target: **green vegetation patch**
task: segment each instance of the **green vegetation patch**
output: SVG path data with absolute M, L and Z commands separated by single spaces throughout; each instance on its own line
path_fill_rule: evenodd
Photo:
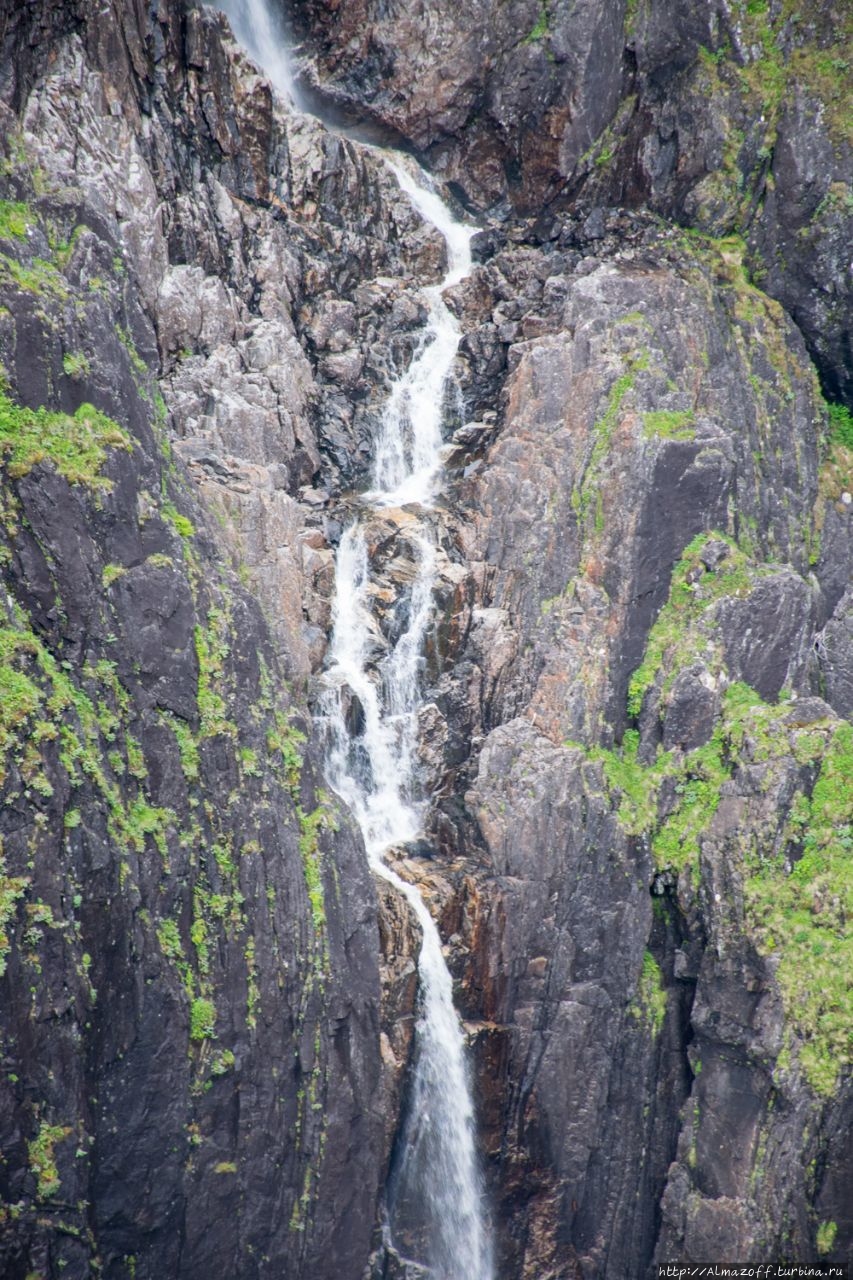
M 780 954 L 777 978 L 789 1018 L 804 1042 L 799 1055 L 802 1068 L 815 1091 L 826 1096 L 833 1094 L 839 1073 L 853 1061 L 853 857 L 853 725 L 845 723 L 836 728 L 820 763 L 820 772 L 810 796 L 799 792 L 790 809 L 785 834 L 785 849 L 776 856 L 749 857 L 750 875 L 743 892 L 752 934 L 762 954 Z
M 122 849 L 143 852 L 150 837 L 167 862 L 167 831 L 176 818 L 172 810 L 151 807 L 141 792 L 132 800 L 113 775 L 126 763 L 120 752 L 107 754 L 105 742 L 114 740 L 121 719 L 127 712 L 127 697 L 111 663 L 104 660 L 84 669 L 84 677 L 97 685 L 99 691 L 91 695 L 50 652 L 39 637 L 26 626 L 22 612 L 16 610 L 18 626 L 0 627 L 0 730 L 0 783 L 5 775 L 9 753 L 14 751 L 22 772 L 27 766 L 27 751 L 46 740 L 59 740 L 59 759 L 73 788 L 88 780 L 103 798 L 110 838 Z M 146 776 L 138 746 L 129 734 L 124 734 L 127 770 L 136 779 Z M 47 780 L 34 774 L 28 782 L 43 791 Z
M 691 425 L 694 419 L 694 414 L 692 410 L 680 411 L 667 411 L 663 410 L 643 413 L 643 431 L 646 436 L 652 438 L 658 437 L 662 438 L 689 441 L 695 439 L 695 431 Z
M 838 403 L 828 403 L 827 407 L 829 418 L 831 443 L 853 450 L 853 415 L 845 405 Z
M 667 998 L 659 965 L 650 951 L 645 950 L 639 980 L 636 1002 L 629 1008 L 632 1015 L 642 1020 L 656 1037 L 660 1033 L 666 1016 Z
M 101 474 L 110 449 L 130 450 L 132 446 L 129 434 L 114 421 L 87 403 L 71 415 L 42 408 L 32 410 L 15 405 L 0 388 L 0 457 L 9 476 L 14 479 L 26 476 L 38 463 L 49 462 L 72 484 L 82 484 L 92 488 L 111 489 L 111 482 Z
M 69 299 L 70 293 L 67 282 L 54 263 L 36 256 L 25 266 L 15 258 L 0 252 L 0 281 L 5 281 L 9 286 L 42 299 L 63 302 Z
M 190 1038 L 194 1041 L 200 1041 L 213 1038 L 215 1030 L 216 1016 L 216 1009 L 213 1001 L 204 997 L 198 997 L 192 1001 L 190 1009 Z
M 690 634 L 694 625 L 717 599 L 748 595 L 757 576 L 767 570 L 752 565 L 748 558 L 729 537 L 720 533 L 702 533 L 688 545 L 673 572 L 669 597 L 650 632 L 642 664 L 630 678 L 628 693 L 628 710 L 633 717 L 639 714 L 645 697 L 663 666 L 671 673 L 664 687 L 664 694 L 672 683 L 682 662 L 689 659 L 695 642 Z M 725 543 L 730 550 L 714 572 L 707 571 L 701 559 L 701 551 L 711 539 Z
M 321 798 L 321 803 L 308 815 L 299 810 L 300 831 L 299 846 L 311 909 L 313 926 L 318 934 L 325 930 L 326 922 L 326 915 L 322 874 L 322 853 L 319 842 L 320 833 L 330 825 L 328 807 Z
M 620 752 L 594 750 L 588 754 L 600 762 L 624 830 L 649 837 L 657 866 L 679 870 L 688 865 L 697 866 L 700 842 L 708 834 L 724 786 L 743 766 L 766 765 L 769 777 L 778 776 L 792 759 L 820 772 L 810 795 L 804 778 L 792 800 L 781 838 L 774 831 L 742 848 L 745 919 L 749 935 L 762 955 L 779 957 L 776 974 L 789 1026 L 800 1042 L 799 1062 L 816 1093 L 831 1096 L 839 1075 L 853 1060 L 853 801 L 853 725 L 828 722 L 799 728 L 790 726 L 791 704 L 768 705 L 748 686 L 733 683 L 725 693 L 720 721 L 709 744 L 688 753 L 660 752 L 650 766 L 637 762 L 637 733 L 627 733 Z M 675 782 L 676 806 L 662 821 L 658 816 L 664 778 Z
M 54 1148 L 56 1144 L 69 1136 L 72 1130 L 67 1126 L 49 1125 L 42 1121 L 36 1136 L 28 1145 L 28 1150 L 30 1167 L 36 1178 L 38 1198 L 44 1200 L 56 1195 L 61 1185 L 55 1158 Z
M 819 1226 L 816 1235 L 816 1244 L 819 1255 L 823 1256 L 831 1253 L 834 1246 L 837 1233 L 837 1224 L 833 1221 L 824 1221 Z
M 209 737 L 221 734 L 233 737 L 237 737 L 237 727 L 226 715 L 227 707 L 224 692 L 224 664 L 229 652 L 230 617 L 225 609 L 214 606 L 208 611 L 208 627 L 197 626 L 195 630 L 195 645 L 198 664 L 198 681 L 197 702 L 200 715 L 202 737 Z
M 89 375 L 91 371 L 91 366 L 88 357 L 82 353 L 66 353 L 63 358 L 63 369 L 65 373 L 75 381 L 80 379 Z
M 5 973 L 7 957 L 11 948 L 7 927 L 17 911 L 17 904 L 24 895 L 30 882 L 26 877 L 11 877 L 6 874 L 5 860 L 0 855 L 0 978 Z
M 634 382 L 633 372 L 627 372 L 619 377 L 611 387 L 603 416 L 595 422 L 593 429 L 593 445 L 589 460 L 579 483 L 572 492 L 572 504 L 582 528 L 586 526 L 590 512 L 595 508 L 595 531 L 600 532 L 603 525 L 602 493 L 598 474 L 601 463 L 609 450 L 614 432 L 619 420 L 623 402 Z
M 298 804 L 300 793 L 300 784 L 303 761 L 303 748 L 307 740 L 305 734 L 295 726 L 287 716 L 277 709 L 274 713 L 274 726 L 267 734 L 267 745 L 270 755 L 275 759 L 279 759 L 284 772 L 285 780 L 292 797 Z
M 186 539 L 192 538 L 195 534 L 195 528 L 192 522 L 185 516 L 179 513 L 172 502 L 166 501 L 161 504 L 161 513 L 172 525 L 181 538 Z
M 541 40 L 547 37 L 550 31 L 548 7 L 545 0 L 540 0 L 540 13 L 534 26 L 525 38 L 524 43 L 533 43 Z
M 0 200 L 0 239 L 12 239 L 25 240 L 28 228 L 36 224 L 37 220 L 34 213 L 26 203 Z

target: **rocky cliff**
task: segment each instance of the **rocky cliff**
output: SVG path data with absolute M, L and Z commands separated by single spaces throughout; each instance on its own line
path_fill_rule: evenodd
M 305 89 L 327 114 L 416 153 L 480 227 L 475 272 L 446 295 L 464 332 L 448 414 L 447 482 L 432 517 L 439 543 L 435 623 L 427 645 L 420 762 L 429 808 L 425 841 L 400 852 L 398 870 L 419 883 L 441 926 L 470 1037 L 500 1280 L 644 1279 L 656 1261 L 853 1260 L 850 934 L 853 833 L 853 424 L 849 416 L 849 13 L 839 5 L 569 2 L 417 6 L 313 1 L 284 8 Z M 337 1277 L 396 1273 L 375 1247 L 382 1191 L 404 1108 L 419 937 L 402 901 L 372 884 L 359 836 L 326 788 L 310 709 L 328 640 L 335 546 L 368 466 L 384 395 L 415 349 L 443 252 L 374 150 L 290 108 L 239 50 L 222 15 L 176 1 L 109 5 L 0 3 L 0 440 L 4 598 L 0 663 L 0 1023 L 0 1255 L 4 1277 Z M 369 528 L 380 653 L 400 629 L 414 552 L 404 510 L 377 518 Z

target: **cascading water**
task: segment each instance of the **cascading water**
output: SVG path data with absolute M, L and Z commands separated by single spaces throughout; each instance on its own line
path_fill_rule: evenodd
M 460 339 L 459 327 L 443 300 L 442 291 L 463 279 L 471 267 L 470 246 L 471 230 L 452 219 L 438 196 L 415 182 L 407 170 L 397 164 L 389 163 L 399 184 L 423 218 L 441 231 L 447 245 L 448 271 L 441 283 L 423 291 L 429 307 L 428 321 L 419 352 L 390 393 L 375 454 L 374 479 L 378 492 L 367 496 L 384 506 L 397 506 L 409 502 L 428 503 L 432 495 L 432 487 L 440 465 L 441 433 L 444 391 Z
M 491 1249 L 485 1226 L 475 1139 L 475 1120 L 465 1061 L 463 1032 L 453 1004 L 451 978 L 443 956 L 440 935 L 417 889 L 384 862 L 387 852 L 416 838 L 423 827 L 414 785 L 421 656 L 432 609 L 435 545 L 428 522 L 413 515 L 405 533 L 416 563 L 408 603 L 408 621 L 389 653 L 373 665 L 379 628 L 371 612 L 370 566 L 364 527 L 372 512 L 414 504 L 429 507 L 439 470 L 444 397 L 460 338 L 459 326 L 443 300 L 443 291 L 471 271 L 470 229 L 456 222 L 439 197 L 386 154 L 386 161 L 419 213 L 441 233 L 447 246 L 448 271 L 441 283 L 425 290 L 429 319 L 417 354 L 390 392 L 375 450 L 372 491 L 364 496 L 363 519 L 354 521 L 342 536 L 337 553 L 333 628 L 320 713 L 328 734 L 328 781 L 350 807 L 360 824 L 371 866 L 409 902 L 423 933 L 419 964 L 420 1014 L 416 1029 L 414 1071 L 406 1120 L 388 1203 L 388 1231 L 395 1245 L 396 1205 L 411 1200 L 420 1204 L 420 1252 L 436 1280 L 493 1280 Z M 297 101 L 281 35 L 264 0 L 219 0 L 237 37 L 284 97 Z M 358 733 L 349 733 L 347 709 L 358 705 Z
M 421 653 L 431 614 L 435 551 L 428 522 L 419 519 L 405 537 L 417 554 L 406 628 L 371 676 L 370 657 L 376 648 L 365 537 L 357 520 L 344 534 L 338 551 L 332 637 L 326 675 L 328 690 L 320 710 L 327 722 L 330 744 L 328 771 L 330 783 L 348 803 L 359 820 L 372 867 L 410 902 L 424 935 L 419 963 L 421 1011 L 416 1030 L 415 1067 L 405 1127 L 388 1201 L 390 1232 L 393 1241 L 397 1203 L 416 1201 L 426 1222 L 420 1234 L 428 1265 L 439 1280 L 492 1280 L 491 1253 L 483 1218 L 472 1101 L 466 1070 L 463 1033 L 452 1001 L 452 982 L 443 956 L 439 932 L 416 888 L 402 880 L 384 861 L 388 850 L 416 838 L 421 828 L 415 785 L 415 753 Z M 443 289 L 463 278 L 470 267 L 470 231 L 454 221 L 436 195 L 417 185 L 407 171 L 394 164 L 392 169 L 417 208 L 446 238 L 449 267 L 443 283 L 428 289 L 429 321 L 419 352 L 390 392 L 376 449 L 372 491 L 364 497 L 366 522 L 372 510 L 416 503 L 428 507 L 440 465 L 442 404 L 461 334 L 442 297 Z M 355 697 L 360 707 L 360 732 L 352 736 L 347 729 L 346 703 Z

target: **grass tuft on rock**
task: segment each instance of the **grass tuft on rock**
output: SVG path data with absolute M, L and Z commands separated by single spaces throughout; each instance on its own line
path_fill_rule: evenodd
M 16 405 L 0 388 L 0 458 L 9 477 L 15 479 L 25 477 L 39 464 L 48 462 L 72 484 L 81 484 L 92 488 L 109 489 L 112 482 L 101 474 L 111 449 L 131 450 L 132 446 L 129 434 L 112 419 L 89 404 L 82 404 L 73 415 L 49 410 L 43 407 L 33 410 Z

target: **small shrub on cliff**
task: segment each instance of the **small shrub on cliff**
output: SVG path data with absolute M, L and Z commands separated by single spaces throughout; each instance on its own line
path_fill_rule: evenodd
M 82 353 L 66 353 L 63 359 L 63 371 L 73 380 L 77 380 L 89 375 L 91 371 L 90 363 L 87 357 Z
M 213 1038 L 214 1034 L 216 1018 L 216 1011 L 215 1006 L 211 1000 L 199 996 L 192 1002 L 190 1014 L 190 1038 L 195 1041 L 200 1041 Z
M 831 403 L 827 405 L 830 423 L 830 434 L 833 444 L 839 444 L 848 449 L 853 449 L 853 415 L 845 405 L 838 403 Z

